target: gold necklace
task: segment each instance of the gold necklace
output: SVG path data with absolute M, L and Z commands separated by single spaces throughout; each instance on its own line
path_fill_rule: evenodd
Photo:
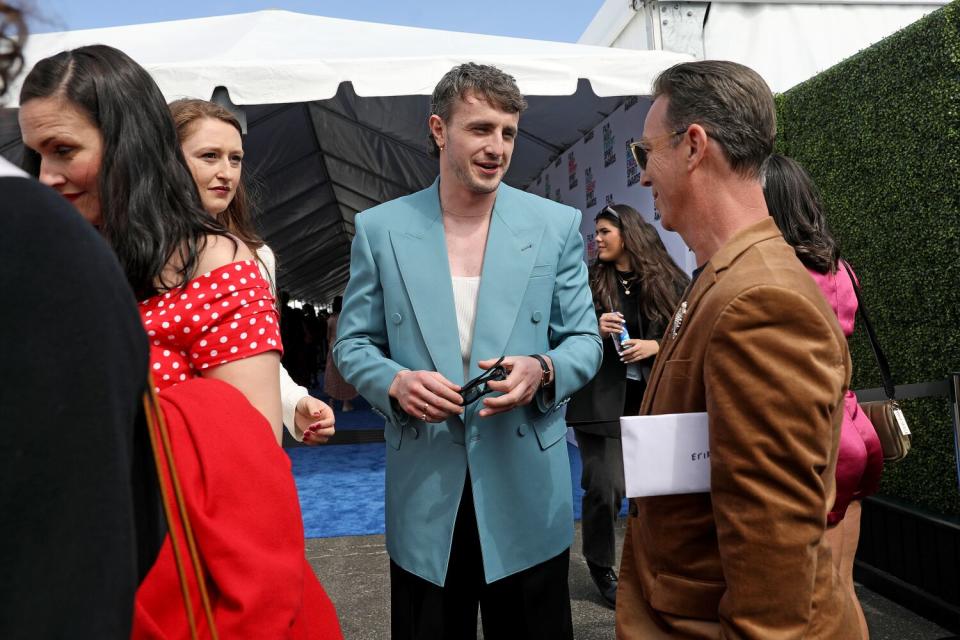
M 615 276 L 616 278 L 624 288 L 625 294 L 629 296 L 631 293 L 630 288 L 637 277 L 635 275 L 633 278 L 625 279 L 621 278 L 618 272 L 615 271 Z

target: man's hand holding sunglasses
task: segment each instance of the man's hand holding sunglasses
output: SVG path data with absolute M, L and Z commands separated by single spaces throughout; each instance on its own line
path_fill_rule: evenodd
M 442 422 L 451 416 L 462 413 L 460 387 L 437 372 L 403 370 L 396 375 L 388 391 L 390 397 L 394 398 L 405 412 L 416 419 L 432 423 Z
M 503 367 L 509 372 L 505 380 L 491 380 L 485 383 L 492 390 L 504 394 L 496 397 L 487 397 L 483 399 L 484 408 L 477 414 L 481 417 L 486 417 L 509 411 L 517 407 L 529 404 L 543 384 L 552 381 L 553 373 L 553 364 L 549 356 L 540 356 L 546 361 L 550 371 L 548 380 L 544 380 L 543 369 L 539 361 L 531 356 L 508 356 L 500 359 L 491 359 L 479 361 L 478 366 L 483 369 L 489 369 L 498 365 Z

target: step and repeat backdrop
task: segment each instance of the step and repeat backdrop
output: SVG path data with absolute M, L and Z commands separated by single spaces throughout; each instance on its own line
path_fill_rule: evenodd
M 651 190 L 640 185 L 640 170 L 629 150 L 629 144 L 642 135 L 644 118 L 650 105 L 649 99 L 627 98 L 623 104 L 547 167 L 529 187 L 528 191 L 579 209 L 583 214 L 581 229 L 585 243 L 585 258 L 590 265 L 596 257 L 594 218 L 607 204 L 622 203 L 631 205 L 656 227 L 668 251 L 680 268 L 689 273 L 695 268 L 695 259 L 678 234 L 664 230 L 660 224 L 654 209 Z

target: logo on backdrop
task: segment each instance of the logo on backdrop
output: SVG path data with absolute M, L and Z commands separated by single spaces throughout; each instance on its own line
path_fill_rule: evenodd
M 627 180 L 626 183 L 629 188 L 640 181 L 640 173 L 639 166 L 630 150 L 630 144 L 635 140 L 631 138 L 626 141 L 626 149 L 625 153 L 626 161 Z
M 544 177 L 544 184 L 545 182 L 544 191 L 544 197 L 550 199 L 552 191 L 550 174 L 548 172 Z
M 558 187 L 555 192 L 555 195 L 554 200 L 557 202 L 562 204 L 563 200 L 561 195 L 561 191 Z
M 610 123 L 605 123 L 602 130 L 604 150 L 604 167 L 608 167 L 612 164 L 616 162 L 615 144 L 615 140 Z
M 577 171 L 577 165 L 575 155 L 572 150 L 567 156 L 568 162 L 568 177 L 569 189 L 572 190 L 578 186 Z
M 611 192 L 611 194 L 607 194 L 605 198 L 605 206 L 609 206 L 614 204 L 614 196 Z
M 585 172 L 586 209 L 595 206 L 597 202 L 596 193 L 596 181 L 593 175 L 592 168 L 586 166 Z
M 590 233 L 586 235 L 585 250 L 588 262 L 592 262 L 595 257 L 596 257 L 597 251 L 595 236 L 595 233 Z

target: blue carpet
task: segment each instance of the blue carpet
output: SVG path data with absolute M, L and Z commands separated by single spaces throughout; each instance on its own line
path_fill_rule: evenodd
M 385 444 L 340 445 L 322 447 L 299 447 L 286 450 L 291 459 L 303 516 L 306 538 L 317 538 L 376 534 L 384 532 L 384 488 Z
M 385 444 L 341 445 L 324 447 L 299 447 L 286 450 L 291 459 L 303 516 L 306 538 L 314 538 L 382 534 L 384 530 L 384 492 Z M 574 518 L 579 521 L 581 514 L 581 502 L 583 491 L 580 487 L 581 462 L 578 448 L 568 442 L 573 490 Z M 626 514 L 626 502 L 620 514 Z

